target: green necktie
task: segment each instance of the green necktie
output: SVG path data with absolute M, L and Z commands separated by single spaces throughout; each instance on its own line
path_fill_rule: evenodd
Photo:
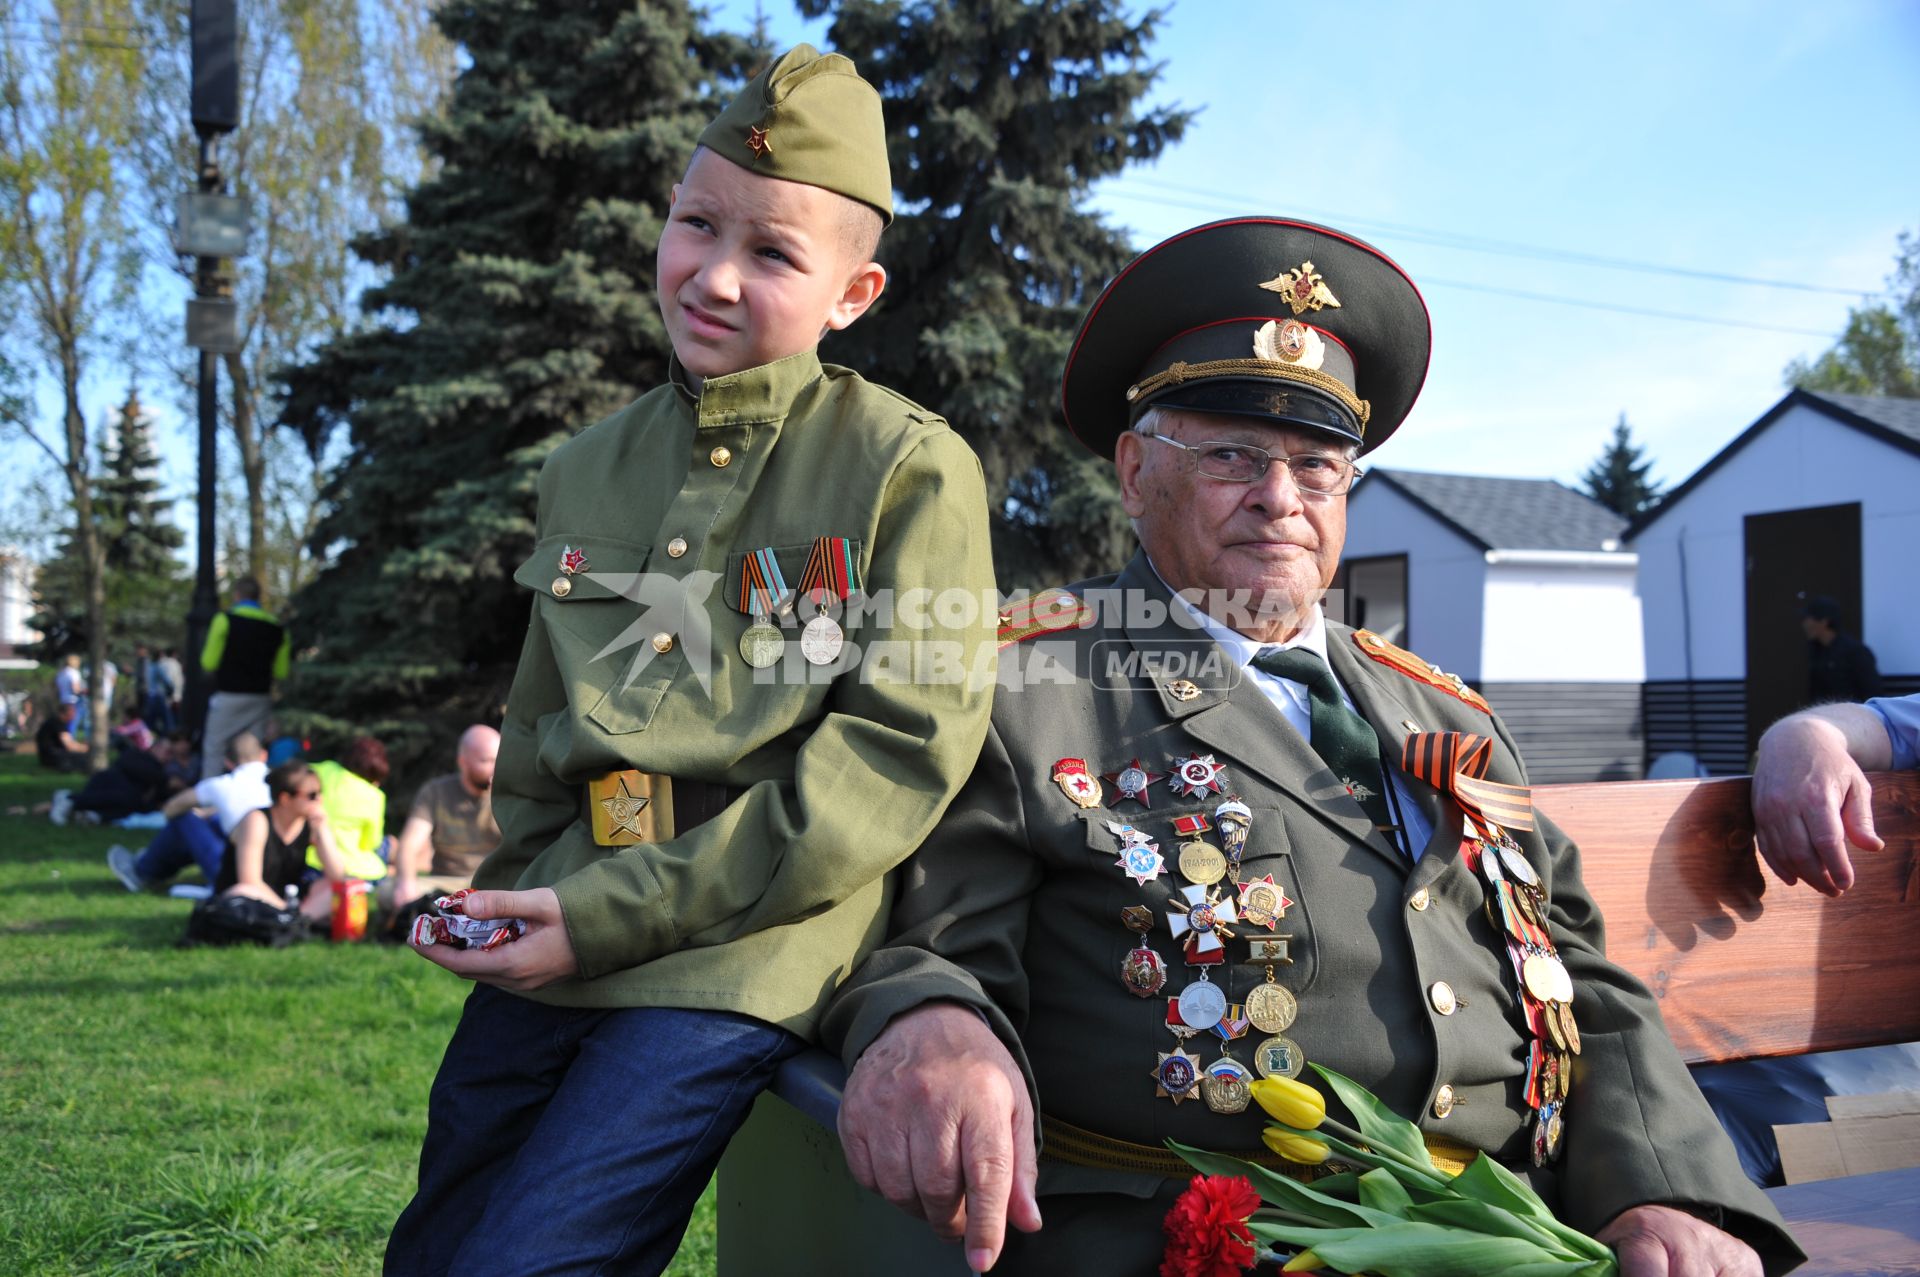
M 1377 827 L 1391 828 L 1391 821 L 1385 796 L 1378 737 L 1369 723 L 1345 704 L 1329 666 L 1310 649 L 1268 647 L 1255 654 L 1251 664 L 1264 672 L 1305 685 L 1310 693 L 1310 745 L 1359 803 Z

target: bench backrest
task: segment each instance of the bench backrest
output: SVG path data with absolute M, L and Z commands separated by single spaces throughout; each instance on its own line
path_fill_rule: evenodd
M 1686 1060 L 1701 1063 L 1920 1040 L 1920 898 L 1909 897 L 1909 884 L 1920 849 L 1920 773 L 1872 776 L 1876 827 L 1888 846 L 1880 853 L 1853 852 L 1856 886 L 1835 900 L 1800 885 L 1786 887 L 1754 853 L 1749 778 L 1601 783 L 1535 787 L 1535 804 L 1580 844 L 1585 883 L 1603 910 L 1609 957 L 1645 982 L 1659 998 L 1668 1029 Z

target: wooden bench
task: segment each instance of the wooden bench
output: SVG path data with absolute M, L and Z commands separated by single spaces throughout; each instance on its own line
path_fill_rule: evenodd
M 1888 845 L 1881 854 L 1855 854 L 1856 887 L 1838 900 L 1779 882 L 1755 855 L 1747 778 L 1603 783 L 1538 787 L 1535 802 L 1581 846 L 1584 879 L 1606 918 L 1609 956 L 1653 989 L 1681 1055 L 1691 1063 L 1712 1063 L 1920 1040 L 1920 901 L 1907 890 L 1920 852 L 1920 774 L 1874 776 L 1876 826 Z M 718 1180 L 720 1277 L 765 1273 L 961 1275 L 968 1272 L 956 1247 L 938 1243 L 922 1224 L 852 1184 L 833 1132 L 843 1074 L 837 1060 L 815 1050 L 789 1063 L 728 1150 Z M 1863 1271 L 1854 1260 L 1816 1257 L 1807 1276 Z M 1821 1195 L 1775 1190 L 1790 1224 L 1801 1223 L 1795 1204 Z M 1806 1228 L 1830 1227 L 1809 1205 Z

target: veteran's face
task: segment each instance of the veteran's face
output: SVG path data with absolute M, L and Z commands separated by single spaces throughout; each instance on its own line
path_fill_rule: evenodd
M 1190 453 L 1130 431 L 1117 441 L 1116 463 L 1124 508 L 1135 523 L 1142 545 L 1167 584 L 1177 591 L 1198 590 L 1219 598 L 1197 600 L 1220 620 L 1261 642 L 1284 642 L 1301 627 L 1335 575 L 1345 536 L 1346 496 L 1304 499 L 1285 464 L 1274 464 L 1253 484 L 1222 481 L 1197 473 Z M 1260 419 L 1163 411 L 1157 415 L 1158 432 L 1189 445 L 1220 440 L 1249 444 L 1278 456 L 1306 451 L 1346 454 L 1329 436 L 1276 426 Z M 1248 597 L 1263 616 L 1248 617 Z M 1240 603 L 1221 607 L 1237 593 Z

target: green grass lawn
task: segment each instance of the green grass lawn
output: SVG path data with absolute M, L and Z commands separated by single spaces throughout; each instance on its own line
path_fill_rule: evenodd
M 164 896 L 128 894 L 105 867 L 105 852 L 116 840 L 138 849 L 146 831 L 53 825 L 43 816 L 0 816 L 0 1272 L 26 1274 L 377 1274 L 389 1224 L 411 1195 L 429 1088 L 467 986 L 400 947 L 311 943 L 287 949 L 176 949 L 190 905 Z M 45 801 L 57 783 L 27 756 L 0 756 L 0 810 Z M 670 1273 L 688 1277 L 715 1271 L 711 1185 Z

